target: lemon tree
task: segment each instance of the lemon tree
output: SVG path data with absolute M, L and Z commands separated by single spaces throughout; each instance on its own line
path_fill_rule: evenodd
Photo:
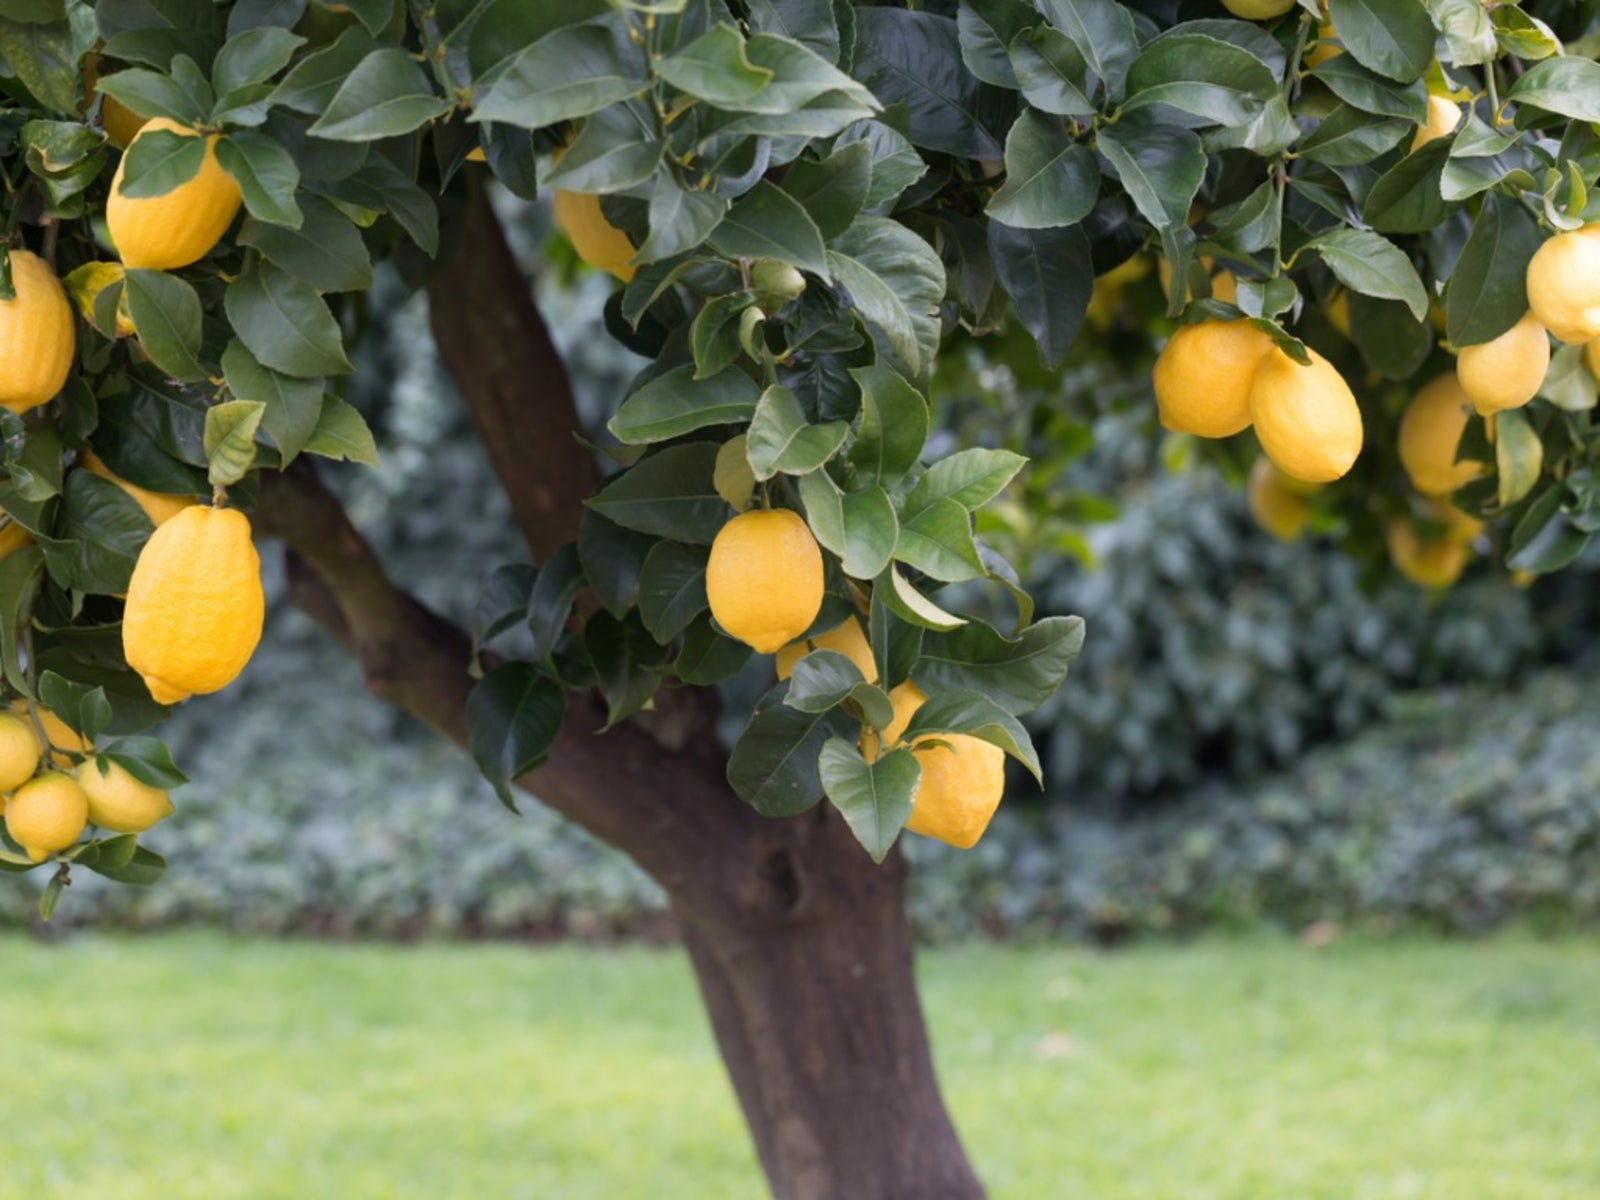
M 160 876 L 159 822 L 182 819 L 181 776 L 157 732 L 172 706 L 230 686 L 265 627 L 257 534 L 286 544 L 290 593 L 359 659 L 371 688 L 469 749 L 504 801 L 526 790 L 633 855 L 670 893 L 764 1167 L 779 1195 L 981 1195 L 939 1099 L 911 982 L 898 839 L 919 835 L 970 848 L 999 804 L 1043 770 L 1023 719 L 1060 688 L 1085 632 L 1076 616 L 1038 613 L 1005 554 L 1007 511 L 1031 497 L 1027 458 L 984 428 L 949 437 L 941 388 L 962 371 L 1069 372 L 1019 443 L 1051 464 L 1087 432 L 1071 360 L 1110 353 L 1153 379 L 1145 415 L 1175 461 L 1203 455 L 1250 483 L 1257 517 L 1280 537 L 1314 534 L 1436 589 L 1481 561 L 1533 574 L 1562 568 L 1600 531 L 1593 364 L 1600 359 L 1600 29 L 1591 5 L 1432 0 L 1138 4 L 1106 0 L 407 0 L 0 0 L 0 164 L 6 187 L 0 302 L 0 633 L 7 802 L 0 869 L 47 871 L 46 915 L 80 868 L 138 885 Z M 466 630 L 397 587 L 318 471 L 318 459 L 380 468 L 377 441 L 349 392 L 377 285 L 427 293 L 432 328 L 529 557 L 485 567 L 484 603 Z M 607 331 L 646 364 L 593 422 L 581 418 L 520 264 L 578 259 L 608 282 Z M 547 202 L 561 238 L 531 253 L 506 240 L 501 210 Z

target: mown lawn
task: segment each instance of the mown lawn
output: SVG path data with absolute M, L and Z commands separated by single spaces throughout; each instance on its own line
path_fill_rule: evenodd
M 82 936 L 52 947 L 0 937 L 0 1196 L 84 1200 L 461 1198 L 562 1200 L 760 1197 L 763 1189 L 681 956 L 671 951 L 459 945 L 404 947 L 234 941 L 209 935 L 132 940 Z M 1217 941 L 1098 954 L 1068 949 L 959 948 L 925 954 L 922 967 L 943 1077 L 962 1132 L 995 1196 L 1020 1200 L 1559 1200 L 1600 1195 L 1600 942 L 1512 940 L 1481 944 L 1344 942 L 1313 951 L 1291 942 Z

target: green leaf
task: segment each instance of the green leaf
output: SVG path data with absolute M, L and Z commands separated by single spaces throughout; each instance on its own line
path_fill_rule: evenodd
M 50 574 L 62 586 L 97 595 L 124 595 L 137 555 L 153 529 L 149 517 L 119 486 L 87 471 L 69 471 L 64 481 L 62 501 L 52 537 L 35 535 L 44 550 Z
M 755 412 L 760 391 L 756 383 L 737 368 L 726 369 L 708 379 L 694 380 L 694 366 L 687 364 L 650 379 L 625 400 L 606 428 L 624 444 L 641 445 L 675 438 L 708 426 L 741 423 L 750 419 Z
M 949 733 L 966 734 L 994 744 L 1024 765 L 1042 786 L 1042 770 L 1030 736 L 1016 717 L 987 696 L 977 691 L 951 690 L 932 694 L 915 712 L 903 735 L 909 741 L 920 737 Z
M 124 290 L 129 314 L 141 342 L 153 362 L 170 377 L 186 381 L 197 381 L 207 378 L 207 371 L 198 358 L 202 340 L 202 307 L 195 289 L 184 280 L 162 272 L 143 269 L 128 269 L 124 276 Z
M 239 184 L 245 208 L 256 220 L 296 229 L 303 223 L 303 214 L 297 203 L 296 192 L 300 178 L 299 169 L 291 155 L 269 135 L 253 130 L 233 130 L 216 144 L 217 163 Z
M 912 671 L 912 678 L 930 697 L 942 691 L 976 691 L 988 697 L 1008 713 L 1021 716 L 1042 704 L 1059 689 L 1070 665 L 1082 648 L 1085 624 L 1079 617 L 1049 617 L 1027 627 L 1015 638 L 1007 638 L 985 622 L 971 620 L 960 629 L 948 632 L 930 632 L 924 635 L 921 656 Z
M 114 761 L 141 782 L 149 786 L 169 790 L 176 788 L 189 781 L 187 775 L 176 766 L 167 745 L 158 738 L 149 736 L 131 736 L 121 738 L 101 751 L 102 756 Z
M 957 12 L 958 35 L 963 60 L 971 73 L 981 81 L 1011 90 L 1017 90 L 1019 85 L 1007 49 L 1014 39 L 1037 20 L 1035 12 L 1019 0 L 963 0 Z
M 1132 17 L 1126 7 L 1115 0 L 1039 0 L 1038 6 L 1051 23 L 1072 41 L 1088 66 L 1101 81 L 1109 99 L 1116 101 L 1122 97 L 1129 69 L 1138 51 L 1138 40 Z
M 158 129 L 137 138 L 125 155 L 118 190 L 121 195 L 131 198 L 159 197 L 167 194 L 197 175 L 207 155 L 205 138 Z
M 1493 418 L 1495 429 L 1495 453 L 1498 501 L 1502 508 L 1508 508 L 1527 496 L 1539 481 L 1543 465 L 1543 445 L 1522 409 L 1512 409 L 1497 413 Z
M 621 617 L 637 603 L 638 581 L 644 561 L 654 542 L 652 538 L 614 523 L 590 508 L 580 518 L 577 548 L 583 570 L 601 603 L 614 616 Z
M 910 141 L 919 147 L 967 158 L 994 158 L 1000 155 L 1000 136 L 982 102 L 979 81 L 966 70 L 961 54 L 957 22 L 947 17 L 901 9 L 872 7 L 857 9 L 856 73 L 883 105 L 905 104 L 908 115 Z
M 639 581 L 639 612 L 645 627 L 656 642 L 664 645 L 682 632 L 708 605 L 705 582 L 708 553 L 705 549 L 688 547 L 676 542 L 663 540 L 656 543 L 645 558 Z
M 26 695 L 32 691 L 21 658 L 21 632 L 31 619 L 32 602 L 44 569 L 44 555 L 37 545 L 24 545 L 0 558 L 0 663 L 7 684 L 19 694 Z
M 1472 66 L 1487 62 L 1498 54 L 1494 29 L 1482 0 L 1429 0 L 1429 10 L 1445 41 L 1449 60 L 1455 66 Z
M 266 407 L 258 401 L 233 400 L 206 409 L 204 441 L 205 450 L 209 463 L 209 481 L 213 487 L 228 487 L 240 481 L 254 464 L 256 456 L 255 435 Z
M 928 166 L 907 138 L 881 121 L 864 121 L 856 124 L 841 137 L 836 145 L 851 145 L 859 142 L 869 147 L 872 175 L 864 205 L 866 211 L 885 211 L 908 188 L 927 174 Z
M 666 653 L 642 627 L 636 613 L 621 621 L 607 612 L 599 612 L 584 623 L 583 644 L 596 674 L 599 688 L 607 703 L 607 718 L 602 730 L 610 728 L 643 709 L 653 700 L 661 681 L 659 670 Z
M 149 117 L 165 117 L 191 128 L 199 125 L 208 116 L 189 93 L 164 73 L 136 68 L 119 71 L 100 78 L 95 85 L 97 93 L 117 100 L 139 115 Z
M 1127 74 L 1128 95 L 1123 111 L 1157 104 L 1166 105 L 1215 124 L 1246 125 L 1260 114 L 1268 100 L 1278 93 L 1278 81 L 1264 63 L 1247 50 L 1210 36 L 1190 33 L 1168 33 L 1149 44 L 1132 63 Z
M 569 543 L 558 548 L 537 570 L 529 595 L 527 625 L 531 638 L 530 657 L 548 664 L 557 647 L 570 620 L 575 599 L 585 582 L 576 547 Z
M 217 96 L 224 96 L 238 88 L 265 82 L 288 64 L 295 50 L 307 41 L 284 28 L 268 25 L 247 30 L 230 38 L 217 54 L 211 69 L 212 86 Z
M 893 721 L 893 704 L 881 689 L 866 682 L 858 666 L 846 655 L 828 649 L 812 649 L 795 661 L 784 703 L 803 712 L 820 713 L 850 701 L 857 707 L 867 722 L 876 728 L 884 728 Z
M 703 305 L 691 324 L 690 341 L 693 360 L 693 380 L 697 382 L 714 378 L 736 362 L 742 350 L 741 333 L 747 313 L 755 303 L 755 294 L 747 289 L 713 298 Z M 759 326 L 760 310 L 753 314 Z
M 210 63 L 220 42 L 216 8 L 209 0 L 123 0 L 123 2 L 96 4 L 95 15 L 99 33 L 105 40 L 102 53 L 115 59 L 145 63 L 166 71 L 175 57 L 182 54 L 199 63 Z
M 1450 152 L 1449 140 L 1441 138 L 1426 144 L 1389 169 L 1370 189 L 1363 204 L 1363 216 L 1378 232 L 1399 233 L 1424 233 L 1441 225 L 1456 206 L 1445 200 L 1442 193 L 1442 174 Z
M 728 201 L 708 191 L 681 188 L 672 172 L 663 168 L 653 182 L 648 209 L 650 233 L 633 259 L 641 266 L 677 256 L 702 244 L 728 210 Z
M 989 250 L 998 279 L 1009 297 L 1017 319 L 1035 340 L 1041 362 L 1052 368 L 1060 364 L 1078 334 L 1092 294 L 1094 270 L 1090 243 L 1082 225 L 1056 230 L 1019 230 L 991 221 L 987 234 Z
M 1600 121 L 1600 64 L 1591 59 L 1574 56 L 1562 56 L 1548 59 L 1528 69 L 1509 90 L 1506 96 L 1507 101 L 1578 120 L 1593 122 Z
M 790 389 L 773 385 L 760 394 L 747 436 L 746 454 L 756 480 L 765 481 L 780 473 L 801 476 L 818 469 L 836 454 L 849 431 L 849 423 L 839 420 L 813 425 Z
M 832 0 L 748 0 L 751 32 L 780 35 L 795 40 L 830 63 L 838 62 L 840 51 L 840 34 Z
M 341 84 L 324 111 L 308 130 L 311 135 L 337 141 L 367 142 L 409 133 L 450 111 L 452 101 L 435 93 L 427 75 L 406 50 L 395 47 L 376 50 L 364 58 Z
M 1355 166 L 1371 162 L 1415 134 L 1415 124 L 1400 118 L 1378 118 L 1348 105 L 1341 105 L 1321 121 L 1299 147 L 1303 158 L 1333 166 Z
M 878 580 L 874 588 L 874 603 L 881 597 L 890 612 L 902 620 L 925 629 L 945 631 L 952 630 L 967 624 L 967 619 L 948 612 L 935 604 L 909 583 L 895 565 L 891 565 Z
M 929 505 L 914 518 L 902 521 L 894 557 L 930 577 L 947 582 L 956 582 L 983 577 L 987 573 L 979 557 L 972 530 L 972 518 L 965 508 L 954 500 L 946 498 Z
M 343 32 L 332 45 L 305 57 L 290 70 L 271 95 L 270 102 L 307 115 L 320 115 L 356 67 L 378 48 L 372 37 L 362 28 L 352 27 Z
M 1524 208 L 1510 197 L 1492 193 L 1486 197 L 1453 270 L 1443 299 L 1449 340 L 1459 347 L 1488 342 L 1509 330 L 1527 311 L 1526 268 L 1544 239 L 1537 225 Z
M 1188 212 L 1205 172 L 1207 158 L 1194 131 L 1156 121 L 1147 111 L 1137 111 L 1101 131 L 1097 144 L 1141 214 L 1159 229 L 1186 224 Z
M 869 765 L 854 744 L 836 736 L 825 743 L 819 755 L 819 771 L 825 792 L 874 862 L 882 862 L 909 818 L 921 774 L 921 764 L 908 748 L 890 751 Z
M 324 396 L 316 427 L 304 447 L 305 452 L 337 460 L 345 460 L 368 466 L 379 466 L 379 457 L 372 433 L 359 411 L 342 399 L 330 393 Z
M 61 113 L 76 112 L 79 83 L 78 48 L 68 24 L 31 24 L 0 17 L 0 52 L 9 68 L 8 73 L 18 78 L 45 108 Z
M 762 180 L 735 204 L 709 234 L 710 244 L 727 257 L 753 259 L 770 258 L 830 278 L 828 258 L 819 229 L 799 202 L 770 182 Z
M 688 45 L 657 63 L 656 72 L 673 87 L 718 106 L 743 110 L 743 103 L 752 100 L 773 79 L 774 71 L 751 64 L 746 54 L 744 40 L 734 25 L 724 22 L 715 25 Z
M 231 340 L 220 361 L 229 391 L 239 400 L 259 402 L 262 406 L 261 425 L 279 449 L 282 462 L 285 466 L 303 450 L 317 429 L 322 414 L 324 390 L 321 379 L 296 379 L 271 370 L 260 363 L 240 341 Z
M 593 194 L 610 194 L 629 189 L 645 182 L 659 170 L 665 146 L 664 142 L 641 135 L 639 124 L 626 106 L 619 106 L 593 114 L 585 120 L 576 138 L 563 154 L 540 179 L 545 186 Z
M 1005 147 L 1006 181 L 986 206 L 989 217 L 1015 228 L 1036 229 L 1075 225 L 1091 212 L 1100 194 L 1100 171 L 1093 152 L 1067 136 L 1060 122 L 1031 109 L 1024 112 L 1011 129 Z
M 682 682 L 696 686 L 709 686 L 725 681 L 738 673 L 754 654 L 753 650 L 745 644 L 725 636 L 716 630 L 709 616 L 705 615 L 692 622 L 680 639 L 680 650 L 671 668 Z
M 856 724 L 837 709 L 815 714 L 805 713 L 781 703 L 774 691 L 761 701 L 729 754 L 726 779 L 741 798 L 766 817 L 796 816 L 817 804 L 824 794 L 817 758 L 828 739 L 849 734 Z
M 826 158 L 819 161 L 803 158 L 792 163 L 782 183 L 782 188 L 802 206 L 825 239 L 837 237 L 847 229 L 863 209 L 872 181 L 872 150 L 866 142 L 857 141 L 840 145 Z
M 849 373 L 861 389 L 863 398 L 861 423 L 849 458 L 865 479 L 889 487 L 899 482 L 916 464 L 928 436 L 931 419 L 928 403 L 920 392 L 892 369 L 880 363 L 869 367 L 853 368 Z
M 637 64 L 622 61 L 610 28 L 591 23 L 556 29 L 517 54 L 506 66 L 481 83 L 471 121 L 498 121 L 529 128 L 539 128 L 585 116 L 642 93 L 647 85 Z
M 1415 318 L 1402 302 L 1371 297 L 1358 292 L 1349 292 L 1348 297 L 1348 312 L 1352 338 L 1370 369 L 1390 379 L 1410 379 L 1434 349 L 1436 337 L 1431 323 Z
M 617 524 L 647 534 L 700 545 L 709 545 L 730 515 L 730 509 L 714 489 L 713 474 L 719 444 L 712 442 L 698 442 L 663 448 L 608 482 L 586 505 Z
M 902 515 L 909 521 L 941 499 L 952 499 L 968 511 L 976 510 L 998 495 L 1027 463 L 1027 459 L 1011 451 L 975 448 L 959 451 L 931 465 L 917 482 L 902 506 Z
M 1008 50 L 1022 96 L 1032 107 L 1054 115 L 1080 117 L 1096 114 L 1096 107 L 1089 97 L 1088 66 L 1076 43 L 1058 30 L 1046 26 L 1016 34 Z
M 1433 62 L 1434 30 L 1425 5 L 1416 0 L 1328 0 L 1328 16 L 1346 50 L 1361 64 L 1380 74 L 1404 83 L 1420 78 Z
M 1397 246 L 1372 231 L 1345 228 L 1335 230 L 1312 239 L 1304 248 L 1319 254 L 1338 279 L 1352 290 L 1369 296 L 1402 301 L 1419 321 L 1426 317 L 1429 305 L 1428 296 L 1412 262 Z
M 820 543 L 841 559 L 845 574 L 857 579 L 875 579 L 888 565 L 898 539 L 898 521 L 893 502 L 884 488 L 879 485 L 845 495 L 824 471 L 815 471 L 800 478 L 800 492 L 809 524 Z
M 469 748 L 476 762 L 504 804 L 516 812 L 508 785 L 544 761 L 559 735 L 565 711 L 565 693 L 562 687 L 527 663 L 511 662 L 494 667 L 475 685 L 467 700 L 466 713 Z
M 847 292 L 866 321 L 881 332 L 893 354 L 913 377 L 931 369 L 941 337 L 938 307 L 944 297 L 946 282 L 942 260 L 925 240 L 896 221 L 873 217 L 861 217 L 829 248 L 827 256 L 834 278 Z
M 240 340 L 262 364 L 295 378 L 347 373 L 353 369 L 344 351 L 340 329 L 323 298 L 311 287 L 270 264 L 260 264 L 234 281 L 225 292 L 225 308 L 229 319 Z
M 268 261 L 319 292 L 367 291 L 373 284 L 371 259 L 357 227 L 327 200 L 310 193 L 298 197 L 302 219 L 297 229 L 248 217 L 242 225 L 236 241 L 259 250 Z
M 136 846 L 126 862 L 118 863 L 115 858 L 103 855 L 97 860 L 86 864 L 89 869 L 118 883 L 133 886 L 149 886 L 159 881 L 167 869 L 166 860 L 159 854 L 142 846 Z
M 1349 55 L 1335 55 L 1316 66 L 1311 75 L 1327 85 L 1338 98 L 1354 108 L 1380 116 L 1401 118 L 1416 124 L 1425 122 L 1427 115 L 1427 88 L 1421 79 L 1403 85 L 1367 69 Z

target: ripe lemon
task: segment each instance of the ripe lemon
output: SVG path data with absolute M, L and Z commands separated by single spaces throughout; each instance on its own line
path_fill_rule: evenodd
M 1512 328 L 1490 342 L 1462 347 L 1457 360 L 1457 374 L 1462 388 L 1472 400 L 1478 413 L 1484 415 L 1525 405 L 1536 395 L 1543 383 L 1550 364 L 1550 344 L 1545 328 L 1530 313 L 1524 315 Z
M 195 176 L 162 196 L 130 199 L 121 192 L 127 157 L 123 157 L 114 176 L 106 208 L 107 230 L 125 267 L 170 270 L 186 266 L 200 260 L 215 246 L 234 219 L 242 202 L 238 183 L 220 166 L 215 153 L 216 135 L 209 135 L 203 163 Z M 155 118 L 144 125 L 139 137 L 159 130 L 191 136 L 201 135 L 167 118 Z
M 4 816 L 8 834 L 36 862 L 73 845 L 83 833 L 88 822 L 88 800 L 83 790 L 71 776 L 59 771 L 52 771 L 24 784 L 14 792 L 7 803 Z
M 1363 420 L 1356 399 L 1338 370 L 1315 350 L 1308 350 L 1311 365 L 1302 366 L 1273 344 L 1261 362 L 1249 393 L 1249 409 L 1261 445 L 1278 469 L 1290 477 L 1308 483 L 1328 482 L 1345 474 L 1355 462 L 1363 442 Z
M 1307 69 L 1311 69 L 1344 52 L 1342 45 L 1337 40 L 1337 33 L 1327 11 L 1326 0 L 1321 5 L 1322 17 L 1317 27 L 1313 44 L 1304 59 Z
M 72 307 L 54 270 L 40 257 L 23 249 L 13 249 L 9 256 L 15 296 L 10 300 L 0 300 L 0 405 L 21 414 L 52 400 L 65 382 L 74 358 L 75 336 Z
M 87 753 L 93 745 L 72 729 L 51 711 L 42 705 L 35 705 L 34 711 L 52 749 L 51 759 L 57 766 L 70 767 L 74 761 L 72 755 Z M 32 724 L 26 701 L 19 698 L 11 703 L 11 710 Z
M 593 194 L 573 192 L 559 189 L 554 192 L 554 212 L 557 225 L 567 236 L 580 258 L 590 265 L 608 272 L 624 283 L 630 282 L 636 272 L 630 262 L 636 249 L 625 233 L 607 221 L 601 209 L 601 196 Z
M 1458 445 L 1473 411 L 1473 403 L 1453 372 L 1439 376 L 1418 390 L 1401 419 L 1397 444 L 1401 462 L 1416 490 L 1426 496 L 1443 496 L 1457 489 L 1477 476 L 1482 468 L 1476 462 L 1456 462 Z
M 1441 589 L 1451 586 L 1463 573 L 1469 557 L 1468 547 L 1464 541 L 1448 536 L 1425 538 L 1415 521 L 1409 517 L 1399 517 L 1389 523 L 1386 533 L 1386 544 L 1392 562 L 1405 578 L 1424 588 Z
M 42 750 L 38 735 L 31 721 L 27 717 L 11 711 L 2 711 L 0 715 L 0 792 L 10 793 L 33 777 L 38 768 Z
M 1444 97 L 1430 95 L 1428 99 L 1426 119 L 1414 136 L 1411 146 L 1413 152 L 1428 143 L 1453 133 L 1461 118 L 1461 109 L 1454 103 Z
M 815 637 L 793 642 L 777 651 L 775 665 L 778 680 L 790 678 L 797 660 L 814 650 L 831 650 L 843 654 L 853 662 L 867 682 L 875 683 L 878 677 L 876 665 L 871 648 L 856 617 L 851 615 L 845 622 Z
M 999 747 L 970 735 L 949 733 L 916 739 L 913 748 L 921 766 L 921 779 L 906 827 L 911 832 L 936 839 L 961 849 L 970 849 L 979 840 L 1003 797 L 1005 754 Z
M 707 567 L 706 589 L 712 615 L 727 633 L 762 653 L 774 653 L 806 631 L 819 613 L 824 593 L 823 564 L 820 550 L 804 519 L 786 508 L 747 511 L 727 521 L 714 540 Z
M 89 819 L 93 824 L 116 833 L 142 833 L 174 811 L 167 792 L 143 783 L 112 760 L 97 756 L 87 759 L 72 773 L 87 798 Z
M 1307 485 L 1292 479 L 1276 468 L 1269 458 L 1262 456 L 1253 465 L 1247 485 L 1247 499 L 1251 513 L 1259 526 L 1280 541 L 1292 541 L 1303 531 L 1311 516 Z
M 130 496 L 150 518 L 154 525 L 159 527 L 178 513 L 198 503 L 194 497 L 153 492 L 134 485 L 114 474 L 92 450 L 84 450 L 79 457 L 79 464 L 87 470 L 115 484 Z
M 1156 361 L 1152 378 L 1162 426 L 1173 431 L 1207 437 L 1227 437 L 1250 425 L 1249 395 L 1256 371 L 1273 345 L 1270 337 L 1246 321 L 1207 321 L 1181 327 L 1173 333 Z
M 120 149 L 126 148 L 146 122 L 146 118 L 139 115 L 111 96 L 101 94 L 100 123 L 110 142 Z M 87 103 L 93 101 L 100 76 L 98 55 L 91 54 L 85 58 L 82 74 Z
M 1224 7 L 1235 16 L 1247 20 L 1267 20 L 1281 16 L 1295 6 L 1296 0 L 1223 0 Z
M 1600 225 L 1589 225 L 1578 231 L 1559 233 L 1544 241 L 1529 263 L 1526 278 L 1529 305 L 1534 317 L 1562 342 L 1585 343 L 1600 336 L 1600 231 Z
M 216 692 L 232 681 L 249 661 L 262 633 L 264 606 L 259 557 L 252 542 L 249 520 L 240 511 L 198 505 L 185 508 L 155 530 L 139 555 L 129 583 L 123 622 L 123 646 L 127 663 L 142 676 L 153 698 L 160 704 L 175 704 L 193 694 Z

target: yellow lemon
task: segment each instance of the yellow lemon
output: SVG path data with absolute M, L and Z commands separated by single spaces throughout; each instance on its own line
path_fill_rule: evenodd
M 1251 470 L 1247 487 L 1247 499 L 1252 516 L 1260 527 L 1281 541 L 1292 541 L 1302 532 L 1310 519 L 1311 506 L 1307 498 L 1306 485 L 1285 475 L 1275 467 L 1270 459 L 1264 456 L 1257 459 Z
M 1426 120 L 1419 127 L 1412 142 L 1410 150 L 1414 151 L 1430 142 L 1453 133 L 1461 118 L 1461 109 L 1454 103 L 1443 97 L 1430 94 L 1428 98 Z
M 898 743 L 916 711 L 926 699 L 925 695 L 911 680 L 906 680 L 888 692 L 893 711 L 893 717 L 889 724 L 877 733 L 864 731 L 859 742 L 862 752 L 869 760 L 875 758 L 884 744 L 891 748 Z
M 554 212 L 557 225 L 567 236 L 580 258 L 590 265 L 608 272 L 626 284 L 634 277 L 635 269 L 630 262 L 636 250 L 625 233 L 607 221 L 601 208 L 601 196 L 593 194 L 573 192 L 559 189 L 554 192 Z
M 1003 797 L 1005 754 L 998 746 L 966 734 L 945 733 L 917 739 L 912 747 L 921 765 L 921 778 L 906 828 L 912 832 L 935 839 L 961 849 L 970 849 L 980 839 Z
M 1529 305 L 1534 317 L 1557 338 L 1566 343 L 1585 343 L 1600 336 L 1600 238 L 1595 232 L 1600 225 L 1590 225 L 1579 231 L 1558 233 L 1544 242 L 1529 262 L 1526 278 Z
M 173 812 L 173 806 L 166 791 L 143 783 L 121 766 L 109 759 L 97 756 L 87 759 L 72 773 L 87 798 L 89 819 L 93 824 L 116 833 L 142 833 Z
M 36 705 L 34 711 L 52 749 L 51 759 L 57 766 L 70 767 L 74 761 L 72 755 L 85 753 L 92 749 L 92 745 L 52 712 L 41 705 Z M 26 701 L 18 699 L 12 702 L 11 711 L 23 717 L 31 726 L 32 718 L 29 714 Z
M 0 792 L 10 793 L 34 776 L 39 766 L 42 749 L 37 733 L 31 721 L 24 716 L 12 711 L 2 711 L 0 715 Z
M 60 280 L 45 261 L 29 251 L 14 248 L 9 255 L 14 298 L 0 301 L 0 405 L 20 414 L 49 402 L 58 394 L 71 369 L 75 347 L 75 333 L 72 308 Z
M 84 450 L 79 457 L 79 463 L 87 470 L 115 484 L 131 497 L 158 527 L 185 509 L 197 503 L 196 497 L 153 492 L 134 485 L 114 474 L 92 450 Z
M 1465 542 L 1448 536 L 1426 539 L 1411 517 L 1399 517 L 1389 523 L 1386 533 L 1386 543 L 1391 561 L 1404 577 L 1419 586 L 1431 589 L 1446 589 L 1460 577 L 1468 561 L 1469 552 Z
M 108 232 L 125 267 L 170 270 L 193 264 L 212 250 L 232 222 L 242 202 L 238 183 L 220 165 L 215 154 L 216 135 L 207 136 L 205 154 L 198 174 L 162 196 L 130 199 L 121 190 L 127 156 L 123 157 L 114 176 L 106 208 Z M 160 130 L 188 136 L 202 136 L 169 119 L 155 118 L 142 127 L 140 137 Z
M 762 653 L 775 653 L 808 629 L 820 610 L 824 592 L 823 564 L 820 550 L 804 519 L 786 508 L 747 511 L 729 520 L 715 537 L 707 566 L 706 589 L 712 615 L 727 633 Z
M 249 520 L 236 510 L 197 505 L 185 508 L 156 529 L 139 555 L 129 583 L 123 622 L 123 648 L 128 665 L 142 676 L 153 698 L 160 704 L 175 704 L 193 694 L 213 693 L 233 681 L 251 657 L 262 633 L 264 606 L 259 557 L 252 542 Z
M 1600 338 L 1595 338 L 1584 344 L 1583 359 L 1591 374 L 1600 380 Z
M 145 118 L 132 111 L 119 101 L 107 95 L 101 94 L 100 123 L 110 142 L 120 149 L 128 146 L 146 122 Z M 91 53 L 84 61 L 83 76 L 86 98 L 91 101 L 96 93 L 100 76 L 99 67 L 100 57 Z
M 1151 263 L 1148 257 L 1141 253 L 1129 258 L 1097 278 L 1097 282 L 1103 282 L 1109 285 L 1120 287 L 1137 281 L 1148 275 Z
M 1250 425 L 1249 395 L 1256 371 L 1274 344 L 1269 336 L 1245 321 L 1207 321 L 1180 327 L 1172 335 L 1156 361 L 1153 374 L 1154 389 L 1162 425 L 1170 430 L 1206 437 L 1227 437 Z
M 843 623 L 815 637 L 793 642 L 777 651 L 775 663 L 778 680 L 788 680 L 798 659 L 814 650 L 831 650 L 843 654 L 853 662 L 867 682 L 875 683 L 879 677 L 871 648 L 856 617 L 852 616 Z
M 1295 6 L 1296 0 L 1223 0 L 1224 7 L 1235 16 L 1247 20 L 1266 20 L 1278 17 L 1286 13 Z
M 1311 48 L 1304 58 L 1307 69 L 1311 69 L 1344 52 L 1342 46 L 1337 40 L 1337 33 L 1333 24 L 1327 13 L 1327 6 L 1325 0 L 1321 7 L 1323 14 L 1315 32 L 1315 37 Z
M 1457 363 L 1457 374 L 1462 388 L 1472 400 L 1478 413 L 1484 415 L 1525 405 L 1537 394 L 1544 381 L 1550 362 L 1550 344 L 1545 328 L 1530 313 L 1524 315 L 1513 327 L 1491 341 L 1461 348 Z
M 1359 406 L 1347 383 L 1332 364 L 1309 347 L 1310 365 L 1302 366 L 1273 344 L 1259 366 L 1249 394 L 1249 410 L 1261 445 L 1277 468 L 1288 476 L 1309 483 L 1328 482 L 1345 474 L 1355 462 L 1363 442 L 1363 425 Z
M 1416 490 L 1426 496 L 1443 496 L 1457 489 L 1477 476 L 1482 468 L 1475 462 L 1456 462 L 1458 444 L 1473 413 L 1473 402 L 1452 372 L 1437 377 L 1417 391 L 1403 415 L 1399 426 L 1398 445 L 1400 460 Z
M 82 789 L 71 776 L 54 770 L 25 783 L 12 794 L 6 806 L 4 819 L 9 836 L 25 850 L 34 862 L 41 862 L 51 854 L 67 849 L 81 837 L 88 823 L 88 800 Z

